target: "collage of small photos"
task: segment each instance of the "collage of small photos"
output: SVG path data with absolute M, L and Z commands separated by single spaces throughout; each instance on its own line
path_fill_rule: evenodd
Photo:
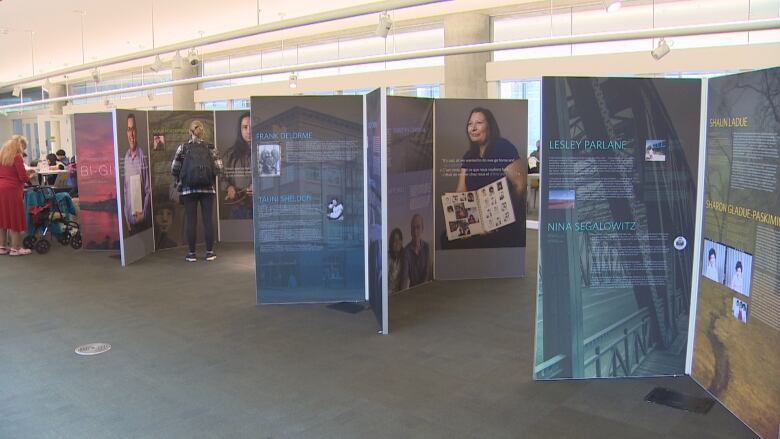
M 705 239 L 702 260 L 702 275 L 714 282 L 724 285 L 740 295 L 732 299 L 732 314 L 734 318 L 743 323 L 748 323 L 749 304 L 747 300 L 750 294 L 752 267 L 752 258 L 751 254 L 709 239 Z
M 450 241 L 483 234 L 515 222 L 515 217 L 507 179 L 504 177 L 477 190 L 457 193 L 445 193 L 442 197 L 442 202 L 445 220 L 447 224 L 447 236 Z

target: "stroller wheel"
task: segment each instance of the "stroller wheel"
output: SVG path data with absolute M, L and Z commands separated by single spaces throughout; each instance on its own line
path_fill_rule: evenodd
M 67 232 L 63 232 L 57 239 L 60 244 L 64 246 L 67 246 L 71 241 L 71 237 L 69 233 Z
M 44 254 L 48 252 L 50 248 L 50 242 L 44 239 L 40 239 L 42 240 L 38 240 L 35 244 L 35 248 L 36 252 L 40 254 Z
M 72 248 L 77 250 L 81 248 L 83 243 L 82 242 L 82 237 L 79 231 L 70 239 L 70 244 Z
M 23 240 L 23 246 L 28 249 L 33 249 L 35 246 L 37 239 L 35 235 L 29 235 L 31 236 L 26 236 Z

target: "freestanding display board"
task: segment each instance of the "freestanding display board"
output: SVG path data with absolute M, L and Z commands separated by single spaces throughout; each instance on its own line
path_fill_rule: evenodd
M 115 161 L 117 193 L 117 206 L 120 216 L 119 226 L 120 234 L 121 260 L 123 267 L 154 252 L 154 232 L 152 228 L 152 198 L 149 162 L 149 146 L 147 132 L 147 113 L 142 111 L 117 110 L 113 112 L 115 144 Z
M 365 95 L 366 139 L 366 171 L 367 183 L 366 190 L 367 208 L 366 213 L 368 248 L 367 257 L 368 297 L 370 305 L 379 323 L 381 332 L 386 335 L 388 331 L 388 322 L 386 275 L 386 244 L 382 239 L 386 225 L 384 216 L 386 211 L 385 180 L 382 175 L 386 173 L 383 157 L 383 153 L 386 149 L 387 140 L 385 130 L 386 124 L 384 107 L 386 103 L 386 97 L 382 89 L 378 89 Z
M 701 80 L 668 79 L 596 78 L 545 77 L 542 81 L 543 121 L 539 269 L 540 273 L 537 312 L 535 379 L 670 375 L 684 373 L 694 236 L 699 137 Z
M 78 155 L 77 170 L 79 194 L 79 222 L 85 250 L 120 250 L 119 229 L 119 219 L 117 207 L 117 189 L 115 171 L 114 125 L 112 113 L 105 113 L 87 113 L 74 115 L 74 138 Z
M 692 374 L 695 379 L 764 439 L 780 438 L 780 211 L 778 173 L 780 162 L 780 68 L 770 69 L 710 79 L 708 83 L 706 188 L 703 227 L 703 247 L 699 249 L 701 260 Z
M 440 280 L 497 277 L 518 277 L 523 275 L 525 270 L 527 159 L 527 100 L 445 99 L 435 101 L 434 121 L 435 169 L 435 195 L 433 200 L 436 214 L 435 227 L 436 253 L 435 278 Z
M 215 145 L 222 158 L 224 171 L 219 180 L 217 197 L 219 210 L 219 233 L 220 241 L 227 242 L 251 242 L 253 238 L 252 211 L 251 135 L 251 120 L 249 111 L 220 111 L 214 113 L 215 121 Z
M 434 240 L 433 225 L 433 99 L 387 96 L 387 146 L 388 200 L 387 205 L 388 229 L 388 293 L 395 293 L 433 280 L 432 244 Z
M 204 127 L 203 141 L 214 144 L 214 114 L 209 111 L 152 111 L 148 113 L 149 123 L 149 134 L 148 141 L 150 145 L 151 181 L 153 197 L 155 249 L 159 250 L 186 245 L 184 207 L 179 201 L 179 195 L 171 171 L 171 165 L 178 146 L 190 140 L 190 124 L 198 120 Z M 203 242 L 203 228 L 198 226 L 198 242 Z M 216 216 L 210 221 L 216 221 Z M 200 218 L 199 223 L 204 219 Z
M 296 96 L 292 97 L 252 97 L 251 102 L 254 223 L 256 262 L 257 303 L 281 303 L 361 301 L 366 300 L 365 277 L 363 165 L 364 156 L 363 96 Z

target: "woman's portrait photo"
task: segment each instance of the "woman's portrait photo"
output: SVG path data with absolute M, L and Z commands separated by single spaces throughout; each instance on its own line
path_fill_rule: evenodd
M 724 283 L 727 287 L 736 292 L 747 297 L 750 297 L 750 280 L 752 272 L 752 254 L 730 247 L 728 247 L 726 253 L 726 262 L 725 260 L 726 274 Z
M 526 119 L 527 115 L 527 102 L 519 100 L 453 99 L 437 104 L 434 123 L 436 160 L 435 185 L 438 195 L 455 194 L 467 200 L 469 192 L 474 195 L 475 202 L 479 201 L 482 211 L 480 219 L 475 216 L 479 227 L 474 226 L 460 236 L 453 236 L 445 220 L 436 220 L 436 247 L 443 250 L 464 250 L 498 248 L 525 248 L 526 236 L 526 211 L 527 165 L 526 152 L 528 140 Z M 497 222 L 500 203 L 505 201 L 512 214 L 509 221 Z M 492 219 L 487 217 L 487 210 L 496 209 Z M 446 203 L 438 210 L 446 216 Z M 462 218 L 468 226 L 468 214 Z M 504 200 L 499 200 L 500 193 L 504 193 Z

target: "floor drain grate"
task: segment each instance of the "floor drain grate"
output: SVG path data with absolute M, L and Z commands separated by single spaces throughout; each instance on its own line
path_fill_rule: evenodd
M 107 343 L 91 343 L 80 346 L 75 349 L 75 353 L 79 355 L 87 356 L 96 355 L 106 352 L 111 349 L 111 345 Z

